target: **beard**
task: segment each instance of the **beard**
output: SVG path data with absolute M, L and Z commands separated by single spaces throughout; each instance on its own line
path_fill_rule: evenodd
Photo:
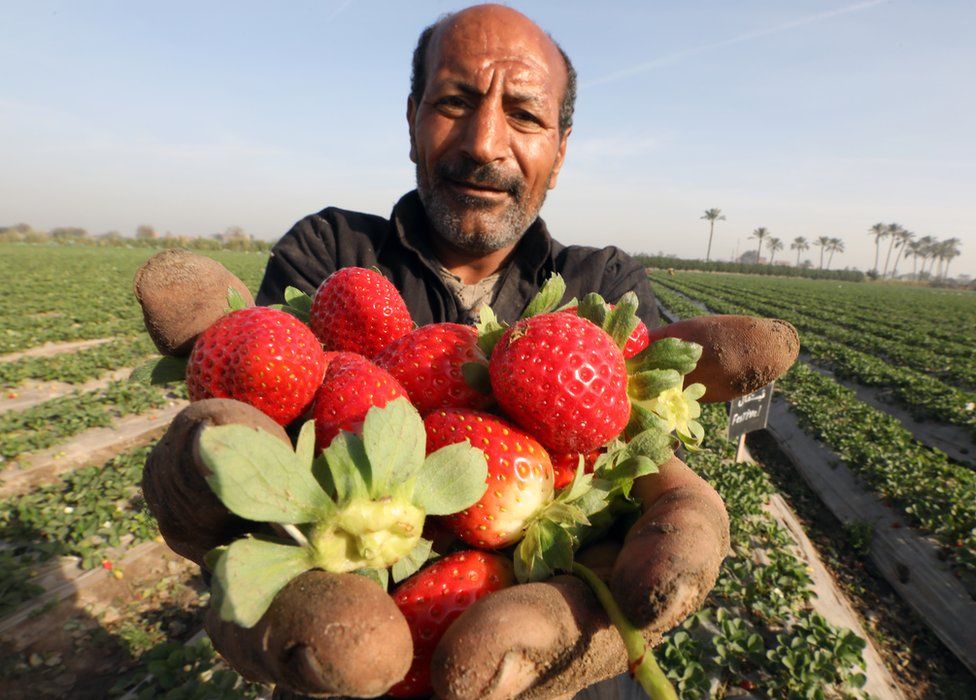
M 507 174 L 498 166 L 491 163 L 480 165 L 466 158 L 455 163 L 439 162 L 426 178 L 419 162 L 417 166 L 417 183 L 418 193 L 434 231 L 443 239 L 461 251 L 475 255 L 485 255 L 514 245 L 537 217 L 545 198 L 545 190 L 536 207 L 528 202 L 526 181 L 518 174 Z M 456 192 L 444 183 L 452 180 L 472 183 L 507 192 L 511 202 L 497 213 L 498 203 Z

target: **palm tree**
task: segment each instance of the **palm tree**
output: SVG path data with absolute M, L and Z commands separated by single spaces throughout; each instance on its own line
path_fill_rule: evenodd
M 764 227 L 759 227 L 753 231 L 750 237 L 758 239 L 759 245 L 757 252 L 757 264 L 759 264 L 761 257 L 761 251 L 764 239 L 770 235 L 769 231 Z
M 917 273 L 918 259 L 921 255 L 923 245 L 922 241 L 925 239 L 918 239 L 916 240 L 911 240 L 907 243 L 908 253 L 906 253 L 906 258 L 911 256 L 913 263 L 913 269 L 912 278 L 917 280 Z
M 902 229 L 896 233 L 897 239 L 895 245 L 898 249 L 898 253 L 892 269 L 891 277 L 896 278 L 898 263 L 904 251 L 907 244 L 914 238 L 915 234 L 905 229 Z
M 878 273 L 878 267 L 879 247 L 880 241 L 888 235 L 886 226 L 882 223 L 877 223 L 871 227 L 870 232 L 875 238 L 876 252 L 874 267 L 874 272 Z
M 844 244 L 842 240 L 838 238 L 830 238 L 827 247 L 830 253 L 827 266 L 829 270 L 832 263 L 832 259 L 835 252 L 844 252 Z
M 945 267 L 943 271 L 943 279 L 948 279 L 948 270 L 949 264 L 953 258 L 959 256 L 961 253 L 959 246 L 960 242 L 958 238 L 953 237 L 945 241 L 940 245 L 942 256 L 945 261 Z
M 704 215 L 700 219 L 707 219 L 710 224 L 710 229 L 708 245 L 706 255 L 706 262 L 709 262 L 710 251 L 714 229 L 714 224 L 716 220 L 726 220 L 725 216 L 721 214 L 721 209 L 713 208 L 711 209 L 705 210 Z
M 886 260 L 884 270 L 882 275 L 882 279 L 887 276 L 888 266 L 892 247 L 902 228 L 898 223 L 892 223 L 887 225 L 887 231 L 889 239 L 889 247 L 886 256 Z
M 773 263 L 774 258 L 776 252 L 783 249 L 783 242 L 779 239 L 774 237 L 770 237 L 768 246 L 771 253 L 771 257 L 769 263 L 770 267 Z
M 795 238 L 789 248 L 797 250 L 796 267 L 800 267 L 800 255 L 801 251 L 809 250 L 809 245 L 805 237 L 800 236 Z
M 932 255 L 933 247 L 935 243 L 935 239 L 931 236 L 927 235 L 917 240 L 918 246 L 916 256 L 921 258 L 922 260 L 920 275 L 924 275 L 926 271 L 925 269 L 928 258 Z
M 820 260 L 819 269 L 823 270 L 823 258 L 824 250 L 830 243 L 831 239 L 826 236 L 821 236 L 816 239 L 815 245 L 821 247 L 820 256 Z

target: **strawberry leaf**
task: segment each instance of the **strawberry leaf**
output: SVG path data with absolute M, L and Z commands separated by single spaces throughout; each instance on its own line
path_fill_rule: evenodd
M 164 356 L 159 358 L 148 361 L 134 369 L 129 376 L 129 380 L 137 383 L 154 385 L 158 386 L 185 381 L 186 376 L 187 358 Z
M 306 464 L 313 464 L 315 457 L 315 432 L 314 421 L 310 420 L 304 423 L 301 428 L 296 443 L 295 453 L 301 463 Z
M 545 282 L 536 296 L 532 299 L 520 318 L 525 318 L 550 312 L 556 309 L 566 292 L 566 285 L 564 280 L 558 273 L 553 273 Z
M 628 395 L 634 399 L 641 401 L 655 398 L 665 390 L 680 387 L 683 381 L 683 376 L 673 369 L 652 369 L 633 374 L 628 379 Z
M 602 297 L 596 293 L 588 293 L 580 303 L 577 309 L 577 315 L 590 321 L 602 328 L 610 311 L 610 307 Z
M 342 430 L 322 453 L 326 461 L 338 504 L 343 505 L 354 499 L 367 499 L 371 477 L 370 463 L 361 439 L 356 435 Z
M 474 390 L 484 394 L 491 394 L 491 389 L 490 378 L 488 365 L 481 362 L 466 362 L 462 364 L 461 371 L 467 385 Z
M 467 442 L 446 445 L 428 456 L 416 480 L 412 499 L 414 504 L 422 508 L 430 515 L 446 515 L 458 512 L 476 503 L 487 489 L 487 463 L 484 453 Z
M 697 365 L 702 353 L 702 346 L 694 343 L 673 338 L 663 338 L 649 344 L 645 349 L 627 361 L 628 372 L 634 374 L 640 372 L 657 369 L 672 369 L 683 375 L 690 373 Z
M 284 293 L 285 303 L 279 306 L 280 309 L 296 317 L 307 324 L 310 316 L 312 300 L 308 294 L 292 286 L 287 286 Z
M 669 433 L 654 428 L 650 428 L 635 436 L 627 445 L 627 454 L 632 457 L 642 457 L 651 461 L 656 466 L 664 463 L 673 456 L 672 439 Z
M 487 304 L 481 307 L 479 314 L 480 321 L 476 326 L 478 337 L 477 342 L 481 350 L 485 353 L 486 357 L 490 357 L 493 349 L 507 328 L 507 326 L 499 321 L 492 310 Z
M 615 305 L 605 319 L 602 327 L 613 339 L 619 348 L 623 349 L 632 333 L 639 323 L 636 313 L 638 306 L 638 300 L 635 292 L 627 292 Z
M 228 310 L 231 311 L 247 308 L 248 304 L 243 295 L 235 288 L 231 286 L 228 289 L 227 298 Z
M 418 412 L 406 398 L 400 396 L 381 407 L 370 408 L 365 419 L 362 432 L 362 439 L 371 469 L 371 476 L 368 482 L 370 496 L 374 499 L 389 495 L 397 487 L 415 478 L 424 463 L 426 436 L 423 422 Z
M 407 578 L 421 568 L 428 560 L 431 556 L 433 543 L 432 541 L 421 538 L 415 547 L 410 553 L 393 564 L 391 571 L 394 582 L 398 583 Z
M 249 537 L 234 541 L 220 556 L 214 569 L 214 576 L 219 586 L 219 613 L 221 618 L 247 628 L 254 626 L 269 608 L 275 596 L 295 577 L 312 568 L 307 549 L 254 537 Z
M 637 403 L 633 403 L 631 409 L 631 417 L 626 430 L 627 435 L 632 436 L 653 428 L 665 433 L 670 431 L 668 424 L 665 420 L 652 411 Z
M 360 569 L 353 572 L 352 573 L 363 576 L 372 580 L 382 587 L 384 590 L 388 590 L 389 580 L 389 570 L 384 568 L 385 569 Z
M 205 427 L 199 441 L 201 458 L 210 472 L 206 478 L 208 484 L 224 505 L 234 513 L 249 520 L 293 524 L 312 522 L 333 511 L 334 504 L 313 475 L 310 461 L 302 461 L 293 450 L 279 439 L 262 430 L 235 424 Z
M 546 520 L 537 520 L 527 529 L 526 534 L 515 550 L 513 561 L 516 578 L 522 583 L 540 581 L 550 577 L 558 570 L 570 570 L 573 563 L 573 542 L 569 533 L 557 524 Z

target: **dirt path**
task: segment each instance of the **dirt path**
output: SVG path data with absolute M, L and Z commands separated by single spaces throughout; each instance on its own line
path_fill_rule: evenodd
M 75 392 L 81 393 L 98 390 L 107 386 L 110 382 L 125 379 L 131 374 L 133 368 L 121 368 L 105 374 L 82 384 L 73 384 L 56 381 L 44 381 L 28 380 L 10 389 L 4 390 L 0 397 L 0 415 L 6 412 L 24 410 L 53 399 L 62 397 Z
M 0 363 L 11 362 L 26 358 L 48 357 L 64 353 L 76 352 L 80 350 L 112 342 L 115 338 L 101 338 L 92 340 L 61 342 L 48 342 L 28 350 L 0 355 Z

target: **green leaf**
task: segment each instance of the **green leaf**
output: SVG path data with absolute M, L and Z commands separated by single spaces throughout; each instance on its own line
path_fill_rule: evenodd
M 365 418 L 362 433 L 363 442 L 370 466 L 371 476 L 368 482 L 370 496 L 375 499 L 390 495 L 395 488 L 414 478 L 424 464 L 426 436 L 423 420 L 407 398 L 399 397 L 380 407 L 370 408 Z
M 652 428 L 665 433 L 669 433 L 668 423 L 662 418 L 652 411 L 634 402 L 631 408 L 631 417 L 628 424 L 626 432 L 629 436 L 635 435 Z
M 589 521 L 586 514 L 577 505 L 561 501 L 553 501 L 547 505 L 539 517 L 540 520 L 548 520 L 555 524 L 564 525 L 588 525 Z
M 245 628 L 250 628 L 258 622 L 270 606 L 276 594 L 294 578 L 312 567 L 305 548 L 249 537 L 237 540 L 230 545 L 218 560 L 214 573 L 221 589 L 220 616 L 224 621 L 232 621 Z
M 325 449 L 322 454 L 325 458 L 336 495 L 336 503 L 342 505 L 354 499 L 368 498 L 368 484 L 371 480 L 370 465 L 363 443 L 359 436 L 342 430 Z
M 313 475 L 310 462 L 301 460 L 289 446 L 265 431 L 236 424 L 206 427 L 201 433 L 199 441 L 201 458 L 210 473 L 207 477 L 208 484 L 224 505 L 234 513 L 249 520 L 296 524 L 312 522 L 333 511 L 334 505 Z
M 185 381 L 186 376 L 187 358 L 164 356 L 148 361 L 132 370 L 129 380 L 137 383 L 155 385 L 163 385 Z
M 610 312 L 610 307 L 602 297 L 596 293 L 588 293 L 580 303 L 577 309 L 577 315 L 581 317 L 589 320 L 602 329 L 607 317 Z
M 313 420 L 308 420 L 302 426 L 296 444 L 295 452 L 298 459 L 301 463 L 312 465 L 315 458 L 315 426 Z
M 487 364 L 480 362 L 467 362 L 462 364 L 461 370 L 466 383 L 470 387 L 476 391 L 487 395 L 491 393 L 491 388 L 489 370 Z
M 310 315 L 312 299 L 308 294 L 292 286 L 287 286 L 284 293 L 285 304 L 280 307 L 287 312 L 307 323 Z
M 527 318 L 533 316 L 550 312 L 556 309 L 566 292 L 566 285 L 564 280 L 558 273 L 553 273 L 546 281 L 541 288 L 538 294 L 532 299 L 520 318 Z
M 636 294 L 632 291 L 626 293 L 615 305 L 606 318 L 602 327 L 612 337 L 619 348 L 623 349 L 631 334 L 640 322 L 635 313 L 639 304 Z
M 499 322 L 492 309 L 487 305 L 483 305 L 479 311 L 480 320 L 476 327 L 478 334 L 478 344 L 481 350 L 485 353 L 486 357 L 490 357 L 493 349 L 507 328 L 507 325 Z
M 649 400 L 658 397 L 664 390 L 680 387 L 684 378 L 674 369 L 654 369 L 640 372 L 632 375 L 628 379 L 628 395 L 639 401 Z
M 658 465 L 651 459 L 642 455 L 629 458 L 625 460 L 611 470 L 609 470 L 601 474 L 601 478 L 615 483 L 628 481 L 630 482 L 644 475 L 658 472 Z M 629 487 L 625 490 L 629 493 Z
M 363 576 L 372 580 L 382 587 L 386 591 L 389 585 L 389 569 L 360 569 L 353 572 L 355 574 Z
M 399 583 L 419 570 L 428 560 L 431 556 L 432 552 L 433 542 L 422 537 L 411 552 L 393 564 L 391 569 L 394 582 Z
M 683 376 L 689 373 L 696 367 L 702 352 L 702 345 L 674 338 L 667 337 L 653 342 L 640 353 L 627 361 L 628 371 L 634 373 L 656 369 L 673 369 Z
M 642 456 L 648 458 L 656 465 L 662 464 L 673 456 L 673 443 L 670 435 L 655 428 L 651 428 L 636 435 L 628 444 L 628 453 L 635 457 Z
M 567 531 L 553 522 L 538 519 L 527 530 L 525 536 L 516 549 L 513 560 L 516 577 L 521 583 L 544 580 L 559 570 L 571 570 L 573 562 L 573 544 L 572 539 Z
M 228 287 L 227 299 L 228 309 L 231 311 L 243 309 L 248 307 L 248 303 L 242 294 L 237 289 L 232 286 Z
M 422 508 L 430 515 L 445 515 L 458 512 L 478 502 L 487 489 L 487 463 L 484 453 L 466 441 L 445 446 L 428 456 L 416 480 L 412 500 L 415 505 Z

